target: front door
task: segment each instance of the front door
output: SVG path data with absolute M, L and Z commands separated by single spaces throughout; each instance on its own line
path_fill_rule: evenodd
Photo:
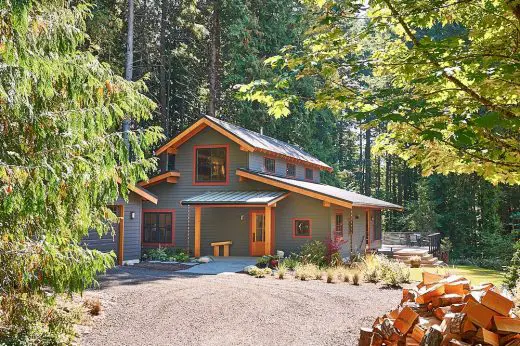
M 251 256 L 263 256 L 265 253 L 265 215 L 263 211 L 251 211 L 251 221 L 250 240 Z

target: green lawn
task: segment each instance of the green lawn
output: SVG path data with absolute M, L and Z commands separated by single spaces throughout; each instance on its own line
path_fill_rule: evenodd
M 458 265 L 456 266 L 451 266 L 448 268 L 411 268 L 411 281 L 422 281 L 422 272 L 425 271 L 442 275 L 447 274 L 454 274 L 463 276 L 471 281 L 472 284 L 475 285 L 485 282 L 490 282 L 498 286 L 502 285 L 504 278 L 503 273 L 495 270 L 487 269 L 482 268 L 473 266 Z

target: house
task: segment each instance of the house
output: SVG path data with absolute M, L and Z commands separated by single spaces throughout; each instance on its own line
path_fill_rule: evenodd
M 333 171 L 330 166 L 295 146 L 206 115 L 156 151 L 159 158 L 159 174 L 139 184 L 139 193 L 134 192 L 125 210 L 136 209 L 135 221 L 127 220 L 128 214 L 124 214 L 124 227 L 119 227 L 124 233 L 124 255 L 122 259 L 126 262 L 139 260 L 140 252 L 134 250 L 162 246 L 171 246 L 189 249 L 194 256 L 211 255 L 215 250 L 210 243 L 227 241 L 231 242 L 229 252 L 230 256 L 258 256 L 274 253 L 277 249 L 288 253 L 296 251 L 309 240 L 325 240 L 332 237 L 341 237 L 346 241 L 341 250 L 343 256 L 379 248 L 381 244 L 381 209 L 403 209 L 397 205 L 328 185 L 320 183 L 320 171 Z M 140 222 L 140 235 L 134 226 Z

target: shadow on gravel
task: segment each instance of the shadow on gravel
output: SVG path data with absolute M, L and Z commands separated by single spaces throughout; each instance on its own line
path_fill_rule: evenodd
M 129 266 L 123 266 L 121 267 L 117 267 L 110 269 L 104 274 L 98 277 L 99 286 L 90 288 L 90 289 L 95 290 L 102 289 L 106 287 L 124 285 L 138 285 L 142 283 L 147 283 L 160 280 L 167 280 L 172 278 L 189 279 L 201 276 L 203 275 L 188 273 L 183 273 L 151 269 L 147 268 L 141 268 Z

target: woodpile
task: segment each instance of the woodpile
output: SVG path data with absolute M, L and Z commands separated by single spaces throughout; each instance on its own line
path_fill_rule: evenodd
M 414 289 L 403 289 L 403 298 L 398 308 L 389 312 L 382 317 L 378 317 L 371 328 L 361 328 L 359 346 L 466 346 L 470 345 L 509 346 L 520 346 L 520 318 L 512 313 L 513 303 L 510 299 L 501 294 L 499 289 L 490 283 L 477 286 L 471 286 L 469 281 L 463 277 L 454 275 L 446 277 L 430 273 L 423 272 L 423 281 Z

